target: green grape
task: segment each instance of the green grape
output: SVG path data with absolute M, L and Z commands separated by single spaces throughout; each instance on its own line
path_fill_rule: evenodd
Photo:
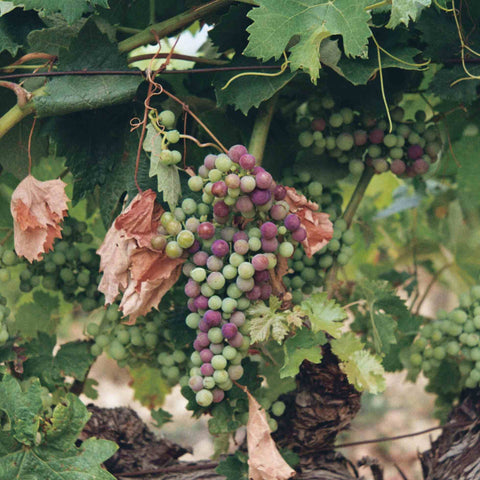
M 212 403 L 213 399 L 213 395 L 209 390 L 203 389 L 196 393 L 195 399 L 198 404 L 203 407 L 207 407 Z
M 4 283 L 9 281 L 11 277 L 9 270 L 0 268 L 0 283 Z
M 172 241 L 168 242 L 166 247 L 165 250 L 166 255 L 170 258 L 174 259 L 178 258 L 183 254 L 183 250 L 179 244 L 175 241 Z
M 324 269 L 331 267 L 333 263 L 333 257 L 330 255 L 323 255 L 319 260 L 319 266 L 322 268 L 326 268 Z
M 365 168 L 365 166 L 364 161 L 356 159 L 352 159 L 354 160 L 350 160 L 349 165 L 348 167 L 351 174 L 355 176 L 360 176 L 363 172 Z
M 221 309 L 222 305 L 222 301 L 223 301 L 221 297 L 217 295 L 212 295 L 208 300 L 208 307 L 213 310 L 217 310 Z M 233 295 L 230 295 L 227 290 L 227 294 L 231 297 Z
M 204 183 L 202 178 L 199 176 L 193 176 L 189 178 L 188 182 L 188 186 L 192 191 L 197 192 L 201 191 Z
M 280 401 L 277 401 L 273 403 L 271 407 L 272 414 L 278 417 L 283 415 L 285 411 L 286 407 L 285 403 Z
M 300 133 L 298 137 L 298 141 L 301 147 L 306 148 L 310 147 L 313 144 L 314 140 L 313 135 L 308 131 L 304 131 Z
M 159 114 L 158 118 L 159 122 L 163 125 L 168 129 L 170 129 L 174 127 L 175 123 L 175 115 L 172 111 L 168 110 L 164 110 Z
M 283 257 L 288 258 L 292 256 L 294 251 L 294 247 L 291 242 L 285 241 L 280 244 L 278 249 L 279 255 Z
M 213 327 L 215 328 L 210 328 L 207 334 L 208 335 L 208 339 L 213 343 L 221 343 L 223 340 L 223 335 L 221 329 L 217 327 Z
M 115 360 L 121 360 L 126 358 L 127 354 L 127 353 L 123 345 L 117 340 L 112 340 L 112 341 L 109 346 L 109 350 L 108 350 L 111 357 Z M 98 346 L 98 342 L 97 340 L 97 344 Z
M 88 324 L 86 330 L 88 334 L 94 337 L 95 337 L 99 334 L 100 330 L 99 324 L 98 326 L 97 324 L 92 322 Z
M 4 265 L 7 266 L 12 266 L 16 264 L 18 259 L 14 251 L 10 250 L 5 250 L 2 255 L 1 259 Z
M 353 230 L 346 230 L 342 235 L 342 242 L 347 245 L 353 245 L 353 244 L 355 241 L 355 232 L 354 234 Z

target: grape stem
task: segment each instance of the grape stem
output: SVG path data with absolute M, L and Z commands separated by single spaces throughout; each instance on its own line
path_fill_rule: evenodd
M 375 172 L 373 168 L 367 166 L 361 176 L 346 208 L 343 215 L 343 218 L 347 224 L 347 228 L 351 226 L 353 219 L 370 182 Z M 335 258 L 334 262 L 329 271 L 326 280 L 326 288 L 330 298 L 333 294 L 333 286 L 337 277 L 338 267 L 338 263 Z
M 272 119 L 278 96 L 277 94 L 268 100 L 262 103 L 258 111 L 253 128 L 248 149 L 249 153 L 255 157 L 257 165 L 261 165 Z

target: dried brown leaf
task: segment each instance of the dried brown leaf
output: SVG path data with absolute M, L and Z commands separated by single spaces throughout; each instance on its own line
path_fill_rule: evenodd
M 265 412 L 257 401 L 250 393 L 246 387 L 242 387 L 247 394 L 249 402 L 249 419 L 247 425 L 247 435 L 249 475 L 249 479 L 254 480 L 285 480 L 293 477 L 296 473 L 285 461 L 279 452 L 270 434 L 270 430 Z
M 61 237 L 61 222 L 66 215 L 68 198 L 65 193 L 65 183 L 60 179 L 41 182 L 29 174 L 17 187 L 12 195 L 11 204 L 11 211 L 14 221 L 14 242 L 17 255 L 25 257 L 28 261 L 41 260 L 43 254 L 53 249 L 54 240 Z

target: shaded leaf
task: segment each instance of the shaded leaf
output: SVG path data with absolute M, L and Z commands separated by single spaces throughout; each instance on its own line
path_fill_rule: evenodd
M 419 16 L 423 9 L 431 5 L 431 0 L 392 0 L 392 3 L 390 19 L 386 27 L 389 28 L 396 28 L 401 22 L 407 26 L 411 20 L 415 21 Z
M 137 368 L 131 368 L 130 373 L 132 380 L 130 384 L 134 391 L 134 398 L 144 405 L 151 409 L 163 405 L 166 395 L 170 392 L 170 388 L 161 375 L 161 371 L 157 368 L 152 368 L 147 365 L 143 365 Z
M 158 410 L 153 410 L 151 411 L 151 415 L 153 419 L 155 422 L 155 427 L 160 428 L 165 424 L 172 421 L 172 414 L 160 408 L 156 409 Z

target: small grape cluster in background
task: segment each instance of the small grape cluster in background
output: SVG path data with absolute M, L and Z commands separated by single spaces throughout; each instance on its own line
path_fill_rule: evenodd
M 62 239 L 55 242 L 53 251 L 45 254 L 43 261 L 27 264 L 25 269 L 20 274 L 20 290 L 27 293 L 40 284 L 46 290 L 61 292 L 65 301 L 70 302 L 75 301 L 81 304 L 84 311 L 89 312 L 103 304 L 103 296 L 97 289 L 99 278 L 99 259 L 95 248 L 90 248 L 86 245 L 93 243 L 93 236 L 87 230 L 87 224 L 68 216 L 64 223 L 62 233 Z
M 438 394 L 437 405 L 441 408 L 444 404 L 448 411 L 454 399 L 455 401 L 463 389 L 472 389 L 480 386 L 480 285 L 472 286 L 469 293 L 460 296 L 460 306 L 450 312 L 439 311 L 436 319 L 424 325 L 421 329 L 418 337 L 409 351 L 409 357 L 404 360 L 409 370 L 409 376 L 413 379 L 421 372 L 425 375 L 429 382 L 426 390 Z
M 343 199 L 342 195 L 334 188 L 324 187 L 315 176 L 315 170 L 310 171 L 305 167 L 296 166 L 292 169 L 285 169 L 282 184 L 293 186 L 298 192 L 304 194 L 308 199 L 313 201 L 319 205 L 319 211 L 329 214 L 334 228 L 332 240 L 316 254 L 309 258 L 300 244 L 296 249 L 292 258 L 288 260 L 289 274 L 283 278 L 284 285 L 292 291 L 292 301 L 296 304 L 301 303 L 305 296 L 310 294 L 324 285 L 326 274 L 335 261 L 341 266 L 346 265 L 354 253 L 351 247 L 355 240 L 354 230 L 349 229 L 345 220 L 341 218 Z
M 376 173 L 382 173 L 389 170 L 398 176 L 413 177 L 424 174 L 429 170 L 431 164 L 437 161 L 442 148 L 442 143 L 439 130 L 433 122 L 426 121 L 426 114 L 421 109 L 415 113 L 415 121 L 410 122 L 404 121 L 404 110 L 400 107 L 395 107 L 391 113 L 393 127 L 390 133 L 387 118 L 377 119 L 367 114 L 363 115 L 348 108 L 338 108 L 330 96 L 314 97 L 298 109 L 297 126 L 299 131 L 298 140 L 301 147 L 316 156 L 325 155 L 343 164 L 348 164 L 349 171 L 356 176 L 362 173 L 366 165 L 372 165 Z
M 207 155 L 196 176 L 189 178 L 188 185 L 191 190 L 201 196 L 201 203 L 187 197 L 175 211 L 163 213 L 158 236 L 152 238 L 152 247 L 165 250 L 167 257 L 178 258 L 188 251 L 189 261 L 183 265 L 183 272 L 188 279 L 185 287 L 190 313 L 186 319 L 187 325 L 198 333 L 193 343 L 192 365 L 189 383 L 199 405 L 205 407 L 223 400 L 225 394 L 243 374 L 242 361 L 251 345 L 247 332 L 245 311 L 253 301 L 269 299 L 273 291 L 269 271 L 277 265 L 277 256 L 287 258 L 292 256 L 297 245 L 306 238 L 307 233 L 297 215 L 289 213 L 289 204 L 285 201 L 286 189 L 275 183 L 270 173 L 256 165 L 256 161 L 244 146 L 236 145 L 230 149 L 229 154 Z
M 139 317 L 134 325 L 127 325 L 120 323 L 120 313 L 117 305 L 113 304 L 105 310 L 99 322 L 90 322 L 86 328 L 87 335 L 93 337 L 94 343 L 91 348 L 91 352 L 94 356 L 98 356 L 104 352 L 116 361 L 120 367 L 128 366 L 134 368 L 142 365 L 155 366 L 161 370 L 162 377 L 168 385 L 174 386 L 184 377 L 184 385 L 188 382 L 187 372 L 191 365 L 184 351 L 176 348 L 171 338 L 175 335 L 167 324 L 168 308 L 157 311 L 153 311 L 144 317 Z

